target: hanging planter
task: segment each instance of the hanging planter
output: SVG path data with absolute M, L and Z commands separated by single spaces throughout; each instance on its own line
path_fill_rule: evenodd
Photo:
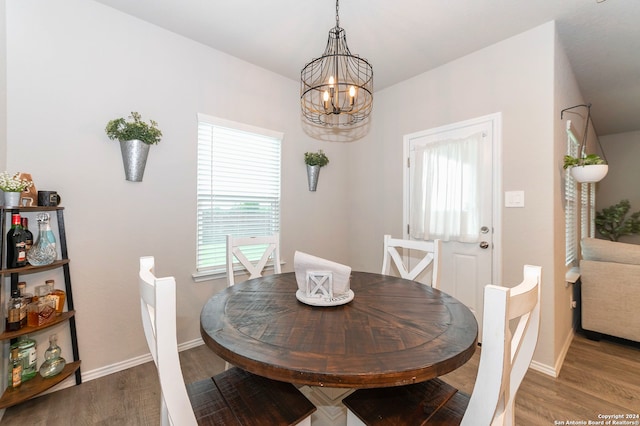
M 598 182 L 604 178 L 608 172 L 608 164 L 598 164 L 596 165 L 588 165 L 576 166 L 572 167 L 570 171 L 572 175 L 577 182 L 584 183 L 593 183 Z
M 308 185 L 309 191 L 315 192 L 317 187 L 320 169 L 329 163 L 328 157 L 324 154 L 322 150 L 315 153 L 311 152 L 305 152 L 304 157 L 305 163 L 307 167 L 307 175 Z
M 579 105 L 562 110 L 561 115 L 561 119 L 564 112 L 577 107 L 588 107 L 588 113 L 585 122 L 585 127 L 582 140 L 579 149 L 580 157 L 575 157 L 565 154 L 563 168 L 565 169 L 570 168 L 570 173 L 577 182 L 584 183 L 591 183 L 598 182 L 604 178 L 608 172 L 608 165 L 606 159 L 596 154 L 586 154 L 586 149 L 589 126 L 591 119 L 590 112 L 591 104 Z M 596 139 L 604 157 L 604 152 L 596 133 Z M 567 130 L 570 135 L 574 135 L 572 134 L 569 123 Z
M 127 122 L 124 118 L 120 118 L 109 121 L 105 130 L 110 139 L 120 141 L 121 150 L 125 172 L 125 177 L 127 181 L 138 182 L 142 181 L 148 155 L 150 145 L 156 144 L 161 140 L 162 133 L 157 127 L 157 122 L 150 120 L 148 124 L 141 120 L 141 115 L 136 112 L 132 112 Z

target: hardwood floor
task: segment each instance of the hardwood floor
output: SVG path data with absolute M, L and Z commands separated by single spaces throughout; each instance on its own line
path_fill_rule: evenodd
M 516 398 L 516 426 L 556 425 L 569 421 L 597 421 L 599 414 L 640 415 L 640 345 L 629 345 L 607 340 L 595 342 L 577 334 L 571 345 L 559 377 L 555 379 L 530 369 L 525 378 Z M 50 426 L 65 425 L 159 425 L 159 388 L 155 368 L 152 362 L 47 395 L 8 409 L 0 423 L 4 425 L 45 425 Z M 185 381 L 190 382 L 214 375 L 224 369 L 224 362 L 203 345 L 180 353 Z M 479 360 L 479 350 L 466 365 L 442 378 L 467 393 L 472 392 Z

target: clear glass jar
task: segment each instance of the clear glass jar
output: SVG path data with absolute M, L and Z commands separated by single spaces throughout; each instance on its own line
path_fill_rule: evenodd
M 61 350 L 57 343 L 57 335 L 54 334 L 49 337 L 50 344 L 45 353 L 45 360 L 42 364 L 39 370 L 39 373 L 42 377 L 47 378 L 52 377 L 60 373 L 64 368 L 66 364 L 65 359 L 60 356 Z
M 57 252 L 55 244 L 55 240 L 49 224 L 49 213 L 42 213 L 37 216 L 37 220 L 39 229 L 38 238 L 36 242 L 27 253 L 27 259 L 30 264 L 34 266 L 41 266 L 50 264 L 54 262 L 57 256 Z

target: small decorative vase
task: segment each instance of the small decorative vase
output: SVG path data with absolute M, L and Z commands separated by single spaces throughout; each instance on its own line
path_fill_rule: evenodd
M 125 176 L 126 180 L 134 182 L 140 182 L 142 181 L 149 150 L 149 145 L 140 140 L 131 140 L 127 141 L 120 141 L 121 150 L 125 172 Z
M 319 175 L 320 170 L 321 166 L 315 165 L 307 165 L 307 171 L 308 185 L 309 191 L 316 191 Z
M 19 207 L 20 205 L 20 200 L 22 192 L 4 192 L 4 206 L 9 207 Z
M 54 334 L 49 337 L 50 344 L 48 348 L 45 352 L 45 360 L 42 364 L 39 370 L 40 375 L 44 378 L 52 377 L 60 373 L 64 368 L 66 364 L 65 359 L 61 357 L 61 350 L 57 343 L 57 336 Z

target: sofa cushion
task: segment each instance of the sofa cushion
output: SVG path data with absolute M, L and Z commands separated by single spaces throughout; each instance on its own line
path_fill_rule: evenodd
M 582 258 L 586 260 L 612 262 L 628 264 L 640 264 L 640 245 L 623 243 L 600 239 L 589 238 L 585 238 L 581 240 Z

